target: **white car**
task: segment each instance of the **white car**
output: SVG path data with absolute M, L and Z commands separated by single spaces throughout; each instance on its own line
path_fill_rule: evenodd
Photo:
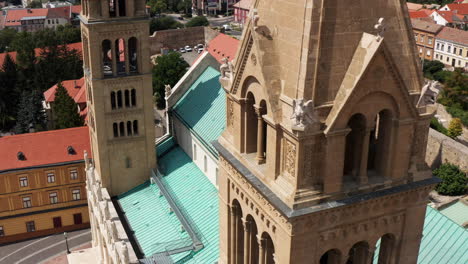
M 192 50 L 193 49 L 189 46 L 185 46 L 186 53 L 187 52 L 191 52 Z
M 198 54 L 202 53 L 204 50 L 204 48 L 198 48 L 197 51 Z
M 229 31 L 232 30 L 231 26 L 228 24 L 224 24 L 223 27 L 225 31 Z
M 181 53 L 185 53 L 186 52 L 185 48 L 181 48 L 179 50 Z
M 202 44 L 198 44 L 196 47 L 199 49 L 203 49 L 204 47 L 204 45 Z

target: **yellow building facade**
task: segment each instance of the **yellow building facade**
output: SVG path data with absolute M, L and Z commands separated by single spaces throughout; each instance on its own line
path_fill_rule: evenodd
M 45 136 L 51 139 L 57 136 L 59 143 L 50 147 L 49 151 L 52 163 L 6 169 L 0 169 L 0 244 L 13 242 L 40 236 L 89 227 L 89 218 L 85 185 L 86 178 L 82 156 L 78 154 L 77 149 L 82 149 L 82 145 L 74 146 L 75 140 L 79 141 L 81 137 L 64 137 L 63 133 L 70 134 L 79 133 L 88 136 L 87 128 L 60 130 L 56 133 L 46 132 L 0 138 L 0 146 L 12 144 L 22 147 L 14 142 L 18 136 L 20 140 L 31 144 L 26 149 L 17 153 L 17 161 L 23 160 L 27 166 L 42 158 L 34 159 L 34 145 L 44 144 Z M 1 157 L 11 157 L 8 152 L 17 151 L 6 146 L 0 150 Z M 38 135 L 40 143 L 30 143 Z M 66 138 L 66 146 L 60 143 L 61 138 Z M 0 163 L 0 168 L 5 165 Z M 77 159 L 66 161 L 66 159 Z

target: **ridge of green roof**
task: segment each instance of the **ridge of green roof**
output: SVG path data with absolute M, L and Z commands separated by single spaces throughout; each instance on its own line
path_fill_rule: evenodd
M 209 65 L 205 70 L 173 107 L 175 113 L 198 137 L 209 149 L 213 153 L 217 153 L 211 143 L 212 141 L 217 140 L 225 128 L 226 122 L 226 95 L 219 82 L 220 73 Z
M 182 208 L 180 208 L 195 226 L 195 230 L 200 233 L 204 248 L 196 252 L 188 251 L 170 256 L 175 262 L 192 263 L 215 263 L 219 257 L 219 218 L 218 191 L 181 148 L 168 139 L 167 144 L 170 148 L 158 161 L 161 171 L 164 175 L 163 180 L 170 194 Z M 117 197 L 118 201 L 125 215 L 137 241 L 146 257 L 149 257 L 164 250 L 164 248 L 180 243 L 184 245 L 192 243 L 186 232 L 181 232 L 181 223 L 175 214 L 168 211 L 170 207 L 165 197 L 159 195 L 158 185 L 147 182 Z

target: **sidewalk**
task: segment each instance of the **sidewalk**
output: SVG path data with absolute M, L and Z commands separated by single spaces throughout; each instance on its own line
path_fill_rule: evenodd
M 53 257 L 41 263 L 42 264 L 68 264 L 67 255 L 65 252 L 63 254 L 56 256 Z M 83 245 L 81 245 L 79 246 L 71 249 L 72 252 L 84 249 L 91 248 L 91 243 L 87 243 Z

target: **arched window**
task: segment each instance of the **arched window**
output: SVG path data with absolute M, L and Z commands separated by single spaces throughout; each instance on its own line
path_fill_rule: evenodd
M 119 5 L 118 4 L 119 16 L 122 17 L 126 16 L 126 0 L 117 0 Z
M 124 122 L 120 122 L 119 127 L 119 134 L 120 132 L 119 136 L 121 137 L 124 137 L 125 135 L 125 127 Z
M 133 37 L 129 39 L 128 43 L 129 57 L 130 73 L 137 73 L 138 71 L 138 62 L 137 43 L 137 39 L 134 37 Z
M 131 103 L 132 107 L 135 107 L 136 105 L 136 91 L 137 90 L 133 89 L 131 91 Z
M 362 153 L 363 140 L 364 140 L 366 132 L 366 121 L 365 117 L 361 114 L 355 114 L 349 119 L 348 126 L 351 130 L 346 137 L 345 151 L 344 172 L 344 181 L 350 182 L 351 181 L 358 182 L 360 172 Z
M 246 122 L 245 141 L 245 152 L 248 153 L 255 153 L 257 149 L 257 131 L 258 127 L 257 122 L 257 115 L 256 115 L 254 106 L 255 104 L 255 99 L 252 93 L 248 93 L 246 99 L 246 111 L 245 118 Z
M 111 41 L 109 40 L 104 40 L 102 43 L 102 62 L 103 74 L 105 77 L 108 76 L 113 76 L 112 54 L 111 47 Z
M 138 130 L 138 120 L 134 120 L 133 123 L 133 132 L 136 137 L 139 133 Z
M 117 104 L 118 108 L 122 108 L 122 91 L 118 91 L 117 94 Z
M 115 40 L 115 54 L 117 69 L 117 73 L 118 75 L 122 75 L 126 73 L 125 64 L 125 56 L 126 58 L 125 49 L 125 40 L 122 38 Z
M 369 246 L 367 242 L 363 241 L 362 241 L 353 245 L 348 254 L 348 259 L 346 263 L 347 264 L 356 264 L 367 263 L 369 250 Z
M 132 123 L 131 121 L 127 121 L 127 136 L 132 136 Z
M 393 253 L 394 252 L 395 238 L 392 234 L 384 234 L 379 240 L 376 244 L 376 248 L 378 248 L 378 264 L 388 264 L 392 263 Z
M 116 15 L 116 7 L 117 9 L 116 2 L 118 0 L 108 0 L 109 6 L 109 16 L 111 17 L 115 17 Z
M 273 241 L 268 233 L 264 232 L 261 237 L 262 238 L 263 248 L 263 253 L 264 255 L 260 257 L 264 260 L 260 262 L 262 263 L 269 264 L 274 264 L 276 263 L 274 259 L 275 248 L 273 242 Z
M 116 95 L 114 91 L 112 91 L 111 94 L 111 108 L 114 109 L 116 108 Z
M 392 122 L 393 116 L 390 110 L 383 110 L 376 116 L 375 125 L 370 133 L 368 154 L 367 171 L 369 179 L 376 176 L 388 176 L 388 169 L 390 164 L 392 129 Z
M 341 262 L 341 254 L 339 250 L 335 249 L 330 249 L 332 250 L 329 250 L 321 256 L 319 264 L 340 264 Z
M 125 103 L 125 107 L 130 107 L 130 94 L 129 90 L 125 90 L 124 93 Z
M 234 241 L 234 245 L 230 245 L 231 253 L 232 256 L 234 260 L 233 264 L 234 263 L 243 263 L 244 257 L 244 231 L 242 219 L 243 217 L 243 213 L 240 205 L 237 200 L 233 200 L 232 205 L 230 227 L 230 235 L 236 239 L 230 241 Z
M 260 101 L 260 109 L 257 110 L 258 120 L 259 124 L 258 125 L 261 130 L 258 134 L 258 139 L 256 140 L 262 144 L 258 144 L 257 149 L 257 158 L 261 164 L 266 161 L 267 149 L 267 123 L 264 121 L 262 116 L 267 114 L 267 109 L 265 100 Z
M 118 126 L 118 124 L 117 123 L 113 123 L 113 133 L 115 138 L 119 137 Z
M 247 239 L 250 241 L 249 245 L 250 244 L 248 249 L 249 251 L 248 255 L 250 259 L 249 259 L 248 263 L 254 264 L 258 264 L 260 259 L 259 252 L 259 248 L 258 241 L 257 237 L 258 231 L 256 223 L 254 219 L 250 214 L 246 218 L 246 223 L 248 230 L 249 237 Z

